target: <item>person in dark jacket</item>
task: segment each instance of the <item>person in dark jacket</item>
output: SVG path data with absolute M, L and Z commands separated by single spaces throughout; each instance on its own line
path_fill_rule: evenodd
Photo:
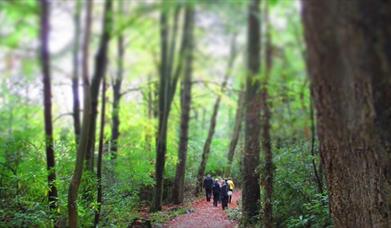
M 204 185 L 206 196 L 207 201 L 210 202 L 212 192 L 213 184 L 213 180 L 209 174 L 208 174 L 206 178 L 205 178 L 203 183 Z
M 220 186 L 219 181 L 220 180 L 216 179 L 213 186 L 213 204 L 216 208 L 218 206 L 218 202 L 220 199 Z
M 221 188 L 220 195 L 222 204 L 222 208 L 224 211 L 227 207 L 228 209 L 228 185 L 226 181 L 227 180 L 223 180 Z

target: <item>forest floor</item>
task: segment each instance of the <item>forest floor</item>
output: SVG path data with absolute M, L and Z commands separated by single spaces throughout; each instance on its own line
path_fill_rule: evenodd
M 167 223 L 162 227 L 169 228 L 191 228 L 195 227 L 206 228 L 233 228 L 238 226 L 237 222 L 229 220 L 226 211 L 223 211 L 220 203 L 217 208 L 213 206 L 212 201 L 208 203 L 204 197 L 192 203 L 192 212 L 176 217 Z M 230 208 L 236 208 L 241 194 L 239 190 L 233 193 L 232 203 L 227 206 Z

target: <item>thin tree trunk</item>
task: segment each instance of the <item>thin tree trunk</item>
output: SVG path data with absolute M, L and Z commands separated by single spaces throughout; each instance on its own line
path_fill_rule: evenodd
M 150 74 L 148 77 L 146 97 L 147 105 L 147 111 L 148 123 L 152 123 L 152 121 L 154 118 L 154 98 L 153 100 L 154 94 L 154 88 L 152 80 Z M 149 130 L 150 127 L 148 125 L 147 131 L 145 137 L 146 152 L 151 152 L 152 150 L 152 145 L 153 135 L 154 135 L 150 129 Z
M 265 64 L 265 76 L 262 87 L 262 93 L 261 102 L 263 106 L 262 113 L 262 148 L 265 154 L 265 169 L 264 174 L 265 190 L 264 201 L 263 216 L 264 214 L 263 223 L 265 228 L 273 228 L 272 204 L 273 182 L 273 157 L 271 145 L 270 126 L 271 113 L 268 95 L 268 85 L 273 63 L 272 42 L 271 32 L 268 3 L 266 1 L 265 12 L 264 10 L 265 15 L 266 37 L 266 42 L 265 49 L 266 53 Z
M 46 158 L 47 162 L 48 178 L 48 199 L 50 208 L 53 209 L 57 208 L 57 189 L 55 183 L 56 179 L 55 164 L 55 158 L 53 140 L 52 112 L 52 105 L 51 98 L 52 94 L 51 89 L 50 54 L 49 49 L 49 36 L 50 14 L 50 3 L 46 0 L 40 0 L 41 11 L 40 16 L 40 52 L 44 91 L 43 96 L 44 114 L 45 136 Z
M 206 141 L 205 141 L 202 154 L 201 161 L 198 171 L 197 178 L 196 188 L 194 193 L 197 195 L 202 191 L 202 186 L 205 173 L 206 166 L 210 152 L 210 149 L 214 134 L 216 125 L 219 108 L 221 100 L 221 94 L 219 94 L 216 99 L 213 109 L 212 114 L 210 121 L 210 125 Z M 233 67 L 236 56 L 236 34 L 234 34 L 231 44 L 230 56 L 228 61 L 227 70 L 221 85 L 221 92 L 224 93 L 226 88 L 227 83 Z
M 228 152 L 227 156 L 228 160 L 227 168 L 226 169 L 225 173 L 226 177 L 231 175 L 231 168 L 237 144 L 239 140 L 243 117 L 244 97 L 244 93 L 242 89 L 241 89 L 238 96 L 238 100 L 236 112 L 235 116 L 235 120 L 233 132 L 232 134 Z
M 172 193 L 173 203 L 178 204 L 183 203 L 184 197 L 184 181 L 186 165 L 186 160 L 187 156 L 189 127 L 190 117 L 191 103 L 192 69 L 193 53 L 194 43 L 193 38 L 194 16 L 194 10 L 192 6 L 188 4 L 185 11 L 184 34 L 183 39 L 187 39 L 187 45 L 184 58 L 186 58 L 185 62 L 185 66 L 184 75 L 182 82 L 181 95 L 181 114 L 180 135 L 180 139 L 178 153 L 178 157 L 179 161 L 176 168 L 176 173 L 175 180 Z
M 312 1 L 303 1 L 303 9 L 302 13 L 308 54 L 307 60 L 314 104 L 317 112 L 317 132 L 319 137 L 321 158 L 327 179 L 331 214 L 333 218 L 335 227 L 391 227 L 391 162 L 390 158 L 391 150 L 391 120 L 390 116 L 391 98 L 391 65 L 390 45 L 391 35 L 389 23 L 391 19 L 391 2 L 364 0 L 349 1 L 331 0 L 325 1 L 316 0 Z
M 82 68 L 83 87 L 84 93 L 84 97 L 86 97 L 88 93 L 90 93 L 89 67 L 89 46 L 91 33 L 92 15 L 93 1 L 86 1 L 85 28 L 84 27 L 85 33 L 85 35 L 83 41 L 83 47 Z M 93 163 L 92 161 L 93 157 L 91 154 L 91 148 L 90 144 L 91 144 L 90 138 L 87 147 L 88 152 L 85 153 L 85 158 L 87 166 L 87 170 L 93 171 Z M 87 105 L 86 104 L 84 100 L 84 110 Z
M 118 150 L 118 139 L 120 134 L 119 130 L 120 122 L 119 114 L 120 106 L 121 93 L 121 89 L 123 78 L 124 66 L 123 68 L 125 50 L 124 43 L 124 39 L 122 34 L 120 34 L 117 41 L 117 54 L 118 52 L 117 61 L 118 65 L 117 66 L 117 75 L 114 83 L 112 87 L 113 91 L 113 95 L 112 116 L 112 123 L 111 146 L 111 155 L 112 159 L 116 159 Z
M 101 100 L 102 104 L 101 105 L 100 125 L 99 140 L 98 156 L 97 165 L 97 209 L 95 213 L 95 215 L 94 226 L 97 227 L 99 222 L 102 203 L 103 203 L 102 196 L 102 161 L 104 142 L 104 136 L 105 118 L 106 96 L 106 80 L 104 75 L 103 78 L 102 93 Z
M 246 224 L 254 222 L 259 213 L 260 190 L 259 173 L 258 168 L 259 164 L 260 142 L 260 96 L 259 92 L 260 86 L 260 80 L 259 76 L 260 68 L 260 53 L 261 43 L 259 13 L 259 6 L 260 0 L 251 0 L 248 10 L 249 13 L 248 18 L 247 62 L 248 64 L 247 68 L 248 68 L 246 84 L 246 98 L 245 121 L 245 146 L 243 155 L 242 172 L 243 186 L 242 191 L 243 223 Z
M 310 96 L 310 111 L 311 131 L 311 148 L 312 164 L 314 172 L 314 175 L 315 177 L 318 190 L 319 193 L 323 193 L 323 183 L 321 175 L 320 177 L 321 174 L 318 170 L 316 163 L 315 156 L 316 131 L 315 130 L 314 110 L 312 98 Z M 320 168 L 321 164 L 321 162 L 319 165 Z
M 159 120 L 157 136 L 157 146 L 155 169 L 155 187 L 153 203 L 152 207 L 152 211 L 156 211 L 161 210 L 161 205 L 163 190 L 163 176 L 165 161 L 166 146 L 167 134 L 168 110 L 168 99 L 167 95 L 169 92 L 169 88 L 170 76 L 167 72 L 168 60 L 168 27 L 167 14 L 166 10 L 162 10 L 161 15 L 160 21 L 161 37 L 161 62 L 160 69 L 159 92 L 159 112 L 158 114 Z
M 69 188 L 68 197 L 68 212 L 69 226 L 73 228 L 77 227 L 77 201 L 76 203 L 81 178 L 83 171 L 84 159 L 88 150 L 88 142 L 91 137 L 95 137 L 94 132 L 91 132 L 93 123 L 96 119 L 93 115 L 96 110 L 99 91 L 100 83 L 105 74 L 107 62 L 108 45 L 110 38 L 110 28 L 112 28 L 112 0 L 106 0 L 104 11 L 104 19 L 102 31 L 102 35 L 95 61 L 95 70 L 90 89 L 85 95 L 85 107 L 83 113 L 82 133 L 78 149 L 75 168 Z
M 80 0 L 76 0 L 75 6 L 76 10 L 76 12 L 74 16 L 74 25 L 75 27 L 74 34 L 73 61 L 73 70 L 72 81 L 73 103 L 73 113 L 74 129 L 76 145 L 78 145 L 79 141 L 81 124 L 80 121 L 80 111 L 79 88 L 79 63 L 80 57 L 79 59 L 80 43 L 80 22 L 81 12 L 80 14 L 81 8 L 81 2 Z

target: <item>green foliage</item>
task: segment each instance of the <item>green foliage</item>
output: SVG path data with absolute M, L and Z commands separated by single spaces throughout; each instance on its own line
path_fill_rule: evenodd
M 186 208 L 173 208 L 171 209 L 166 211 L 162 211 L 150 214 L 150 219 L 153 224 L 163 224 L 167 222 L 180 215 L 184 214 L 189 210 Z
M 275 148 L 275 156 L 274 160 L 276 169 L 275 170 L 273 201 L 273 207 L 276 223 L 280 226 L 297 227 L 301 227 L 300 222 L 317 227 L 322 227 L 330 224 L 330 220 L 328 208 L 328 198 L 327 193 L 319 194 L 315 183 L 315 179 L 313 175 L 313 168 L 311 164 L 312 156 L 311 156 L 306 143 L 301 142 L 294 144 L 290 143 L 284 145 L 280 148 Z
M 240 208 L 228 208 L 226 211 L 227 215 L 230 220 L 239 221 L 240 221 L 241 217 L 242 217 L 242 213 Z

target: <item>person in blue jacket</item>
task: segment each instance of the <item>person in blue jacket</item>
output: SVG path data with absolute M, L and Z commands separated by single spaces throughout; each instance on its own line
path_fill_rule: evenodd
M 220 191 L 220 195 L 222 204 L 222 208 L 224 211 L 227 207 L 228 209 L 228 189 L 229 189 L 228 187 L 227 180 L 223 180 L 222 183 L 221 189 Z
M 204 180 L 203 185 L 205 190 L 206 196 L 207 201 L 210 202 L 212 192 L 213 184 L 213 180 L 209 174 L 208 174 L 206 178 Z
M 213 204 L 216 208 L 218 205 L 218 203 L 220 199 L 220 189 L 221 191 L 219 181 L 220 180 L 216 179 L 213 186 Z

